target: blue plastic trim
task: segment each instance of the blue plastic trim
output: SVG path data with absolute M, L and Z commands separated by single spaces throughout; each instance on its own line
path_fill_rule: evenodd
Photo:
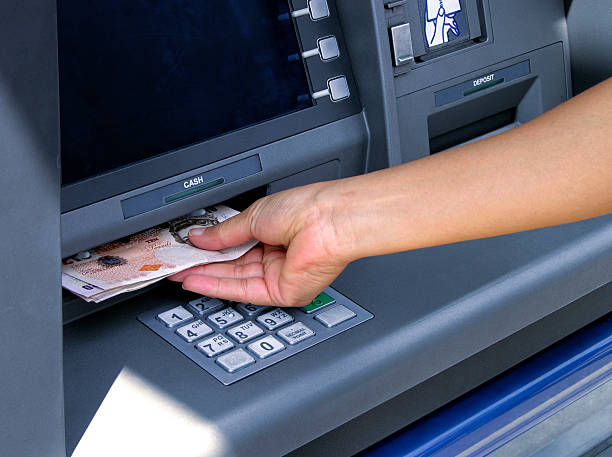
M 485 455 L 509 441 L 608 380 L 612 377 L 612 317 L 611 313 L 487 383 L 446 406 L 398 432 L 361 453 L 361 457 L 409 457 L 437 455 L 455 455 L 514 421 L 518 422 L 478 451 L 478 455 Z M 524 421 L 519 419 L 528 416 Z

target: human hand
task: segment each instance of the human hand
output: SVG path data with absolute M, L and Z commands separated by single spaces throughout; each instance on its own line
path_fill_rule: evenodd
M 261 305 L 278 306 L 303 306 L 307 304 L 337 277 L 350 260 L 345 249 L 345 240 L 334 223 L 335 204 L 329 200 L 329 183 L 319 183 L 285 191 L 259 200 L 240 214 L 218 225 L 204 229 L 194 229 L 189 234 L 190 241 L 200 249 L 217 250 L 240 244 L 254 238 L 262 242 L 263 246 L 256 247 L 237 260 L 194 267 L 172 276 L 168 279 L 183 282 L 183 288 L 208 296 Z

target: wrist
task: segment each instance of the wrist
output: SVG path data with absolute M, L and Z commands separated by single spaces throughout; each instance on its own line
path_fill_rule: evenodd
M 347 264 L 366 255 L 362 241 L 361 227 L 355 223 L 358 213 L 365 203 L 364 196 L 359 196 L 353 183 L 354 177 L 340 180 L 319 183 L 315 193 L 314 200 L 315 211 L 320 222 L 324 237 L 330 254 L 342 264 Z

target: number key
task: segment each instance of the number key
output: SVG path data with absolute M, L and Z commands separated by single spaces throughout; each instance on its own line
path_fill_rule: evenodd
M 180 327 L 176 330 L 176 333 L 183 338 L 186 342 L 191 343 L 196 340 L 210 334 L 214 331 L 200 319 L 198 320 L 184 326 Z
M 226 333 L 239 343 L 243 343 L 253 339 L 263 334 L 264 330 L 253 322 L 249 321 L 239 325 L 228 330 Z
M 161 313 L 156 316 L 162 322 L 169 328 L 173 328 L 193 318 L 194 316 L 182 306 L 177 306 L 177 307 Z
M 244 303 L 240 303 L 237 305 L 237 309 L 242 313 L 250 317 L 260 313 L 261 312 L 269 308 L 268 306 L 261 306 L 250 304 Z
M 189 307 L 193 309 L 199 316 L 203 316 L 207 313 L 219 310 L 225 306 L 223 302 L 216 298 L 212 298 L 203 296 L 188 303 Z
M 233 343 L 223 335 L 217 334 L 213 336 L 204 340 L 196 345 L 197 349 L 202 352 L 208 357 L 212 357 L 218 354 L 226 351 L 234 347 Z
M 289 314 L 279 308 L 273 310 L 258 317 L 257 321 L 264 325 L 269 330 L 273 330 L 284 325 L 288 323 L 293 322 L 294 318 Z
M 209 315 L 207 319 L 221 329 L 225 328 L 244 319 L 243 316 L 239 313 L 231 308 L 226 308 L 218 312 Z
M 272 355 L 285 349 L 285 346 L 277 339 L 270 335 L 266 337 L 256 341 L 252 343 L 247 346 L 248 350 L 255 354 L 258 358 L 263 359 L 268 357 Z

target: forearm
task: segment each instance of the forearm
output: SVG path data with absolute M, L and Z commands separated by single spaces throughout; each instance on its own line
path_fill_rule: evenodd
M 509 233 L 574 221 L 612 212 L 612 79 L 527 124 L 501 135 L 400 166 L 358 177 L 337 181 L 321 188 L 319 198 L 346 244 L 344 248 L 348 261 L 357 258 Z

